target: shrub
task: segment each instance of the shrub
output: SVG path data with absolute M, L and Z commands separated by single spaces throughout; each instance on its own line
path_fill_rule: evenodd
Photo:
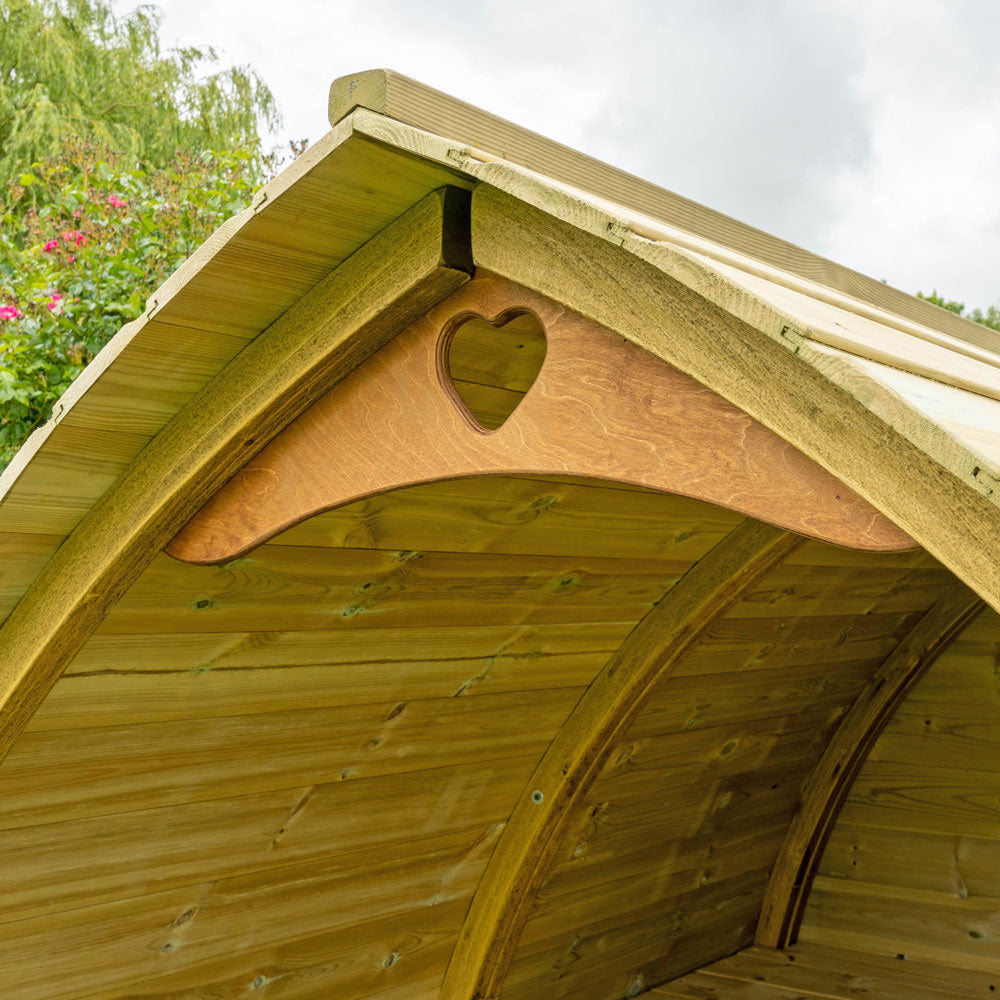
M 177 154 L 166 168 L 150 172 L 113 166 L 107 150 L 79 143 L 66 146 L 60 156 L 37 163 L 11 183 L 0 228 L 0 469 L 6 464 L 31 430 L 48 418 L 53 404 L 90 360 L 123 324 L 140 316 L 146 297 L 225 219 L 248 205 L 261 170 L 258 155 L 248 152 Z

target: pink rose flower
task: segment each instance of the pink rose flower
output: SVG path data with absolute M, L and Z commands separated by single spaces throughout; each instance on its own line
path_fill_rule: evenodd
M 59 301 L 63 297 L 61 293 L 56 292 L 51 295 L 50 298 L 53 301 Z
M 53 311 L 57 309 L 58 305 L 56 302 L 51 302 L 51 301 L 46 304 L 49 311 Z
M 114 194 L 110 194 L 107 199 L 108 204 L 115 208 L 124 207 L 127 203 L 126 199 L 121 199 Z
M 75 257 L 76 256 L 70 255 L 67 259 L 69 263 L 71 263 L 75 262 Z
M 74 210 L 73 215 L 76 219 L 82 216 L 82 211 L 78 210 Z
M 52 239 L 45 242 L 42 249 L 46 252 L 51 252 L 55 250 L 58 246 L 58 240 Z
M 4 305 L 0 307 L 0 319 L 4 320 L 16 318 L 20 315 L 19 309 L 12 305 Z

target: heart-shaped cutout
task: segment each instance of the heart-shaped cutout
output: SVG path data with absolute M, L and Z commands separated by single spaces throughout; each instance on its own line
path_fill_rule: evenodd
M 440 356 L 442 370 L 450 382 L 456 402 L 475 426 L 487 431 L 495 430 L 508 419 L 537 378 L 546 354 L 546 336 L 540 321 L 531 313 L 521 312 L 517 314 L 505 314 L 491 322 L 477 315 L 457 319 L 445 328 Z

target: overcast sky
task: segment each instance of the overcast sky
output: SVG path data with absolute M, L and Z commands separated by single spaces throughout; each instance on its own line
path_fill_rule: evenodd
M 278 138 L 318 138 L 326 129 L 327 89 L 333 78 L 367 68 L 390 67 L 736 217 L 911 292 L 936 289 L 973 307 L 1000 301 L 1000 2 L 993 0 L 621 0 L 608 2 L 547 0 L 280 0 L 161 0 L 165 43 L 214 44 L 228 63 L 251 63 L 263 75 L 282 107 L 286 124 Z M 119 12 L 134 5 L 116 0 Z

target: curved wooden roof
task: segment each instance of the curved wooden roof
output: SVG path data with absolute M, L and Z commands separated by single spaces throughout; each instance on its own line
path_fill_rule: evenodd
M 770 997 L 854 995 L 859 975 L 885 994 L 978 995 L 1000 971 L 997 624 L 1000 584 L 1000 339 L 983 329 L 385 71 L 335 82 L 331 131 L 207 242 L 85 372 L 0 479 L 0 844 L 4 909 L 0 969 L 6 997 L 240 996 L 374 998 L 614 998 L 629 995 Z M 521 384 L 489 352 L 495 326 L 521 314 L 542 328 L 538 380 Z M 479 313 L 461 377 L 447 373 L 455 329 Z M 466 406 L 503 409 L 486 430 Z M 897 955 L 923 965 L 908 980 Z

